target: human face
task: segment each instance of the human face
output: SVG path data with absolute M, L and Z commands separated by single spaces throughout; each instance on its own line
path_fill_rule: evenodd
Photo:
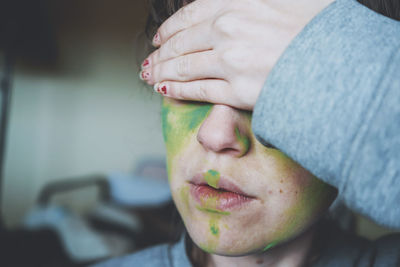
M 251 130 L 251 113 L 235 109 L 228 106 L 180 101 L 164 98 L 162 111 L 163 133 L 167 150 L 167 162 L 169 179 L 172 195 L 177 208 L 192 239 L 199 247 L 208 252 L 223 255 L 244 255 L 263 251 L 289 240 L 308 229 L 326 210 L 336 196 L 336 189 L 322 182 L 277 149 L 265 147 L 257 141 Z

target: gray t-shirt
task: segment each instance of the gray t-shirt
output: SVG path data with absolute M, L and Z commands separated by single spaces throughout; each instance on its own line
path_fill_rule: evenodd
M 311 263 L 306 265 L 310 267 L 354 267 L 396 267 L 400 266 L 400 234 L 394 234 L 386 236 L 374 241 L 371 241 L 340 230 L 335 224 L 325 220 L 322 227 L 318 230 L 317 238 L 313 245 Z M 146 249 L 130 255 L 118 258 L 112 259 L 94 266 L 95 267 L 130 267 L 134 266 L 145 267 L 190 267 L 192 265 L 187 255 L 185 245 L 185 237 L 183 237 L 175 244 L 169 245 L 165 244 Z

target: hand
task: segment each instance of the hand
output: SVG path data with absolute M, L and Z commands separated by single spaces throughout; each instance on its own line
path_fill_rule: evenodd
M 159 48 L 150 55 L 143 63 L 141 77 L 150 84 L 155 86 L 155 90 L 169 97 L 180 99 L 208 102 L 229 105 L 239 109 L 252 110 L 266 78 L 272 68 L 289 43 L 313 17 L 334 0 L 197 0 L 183 7 L 163 23 L 158 30 L 153 40 L 153 45 Z

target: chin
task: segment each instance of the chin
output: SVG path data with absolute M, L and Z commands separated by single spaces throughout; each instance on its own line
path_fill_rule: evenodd
M 249 238 L 243 238 L 247 234 L 240 234 L 236 231 L 232 232 L 228 230 L 222 231 L 218 238 L 205 233 L 209 229 L 190 229 L 189 227 L 188 232 L 192 240 L 199 248 L 208 253 L 214 254 L 222 256 L 244 256 L 256 253 L 263 252 L 264 244 L 268 243 L 268 240 L 257 240 L 251 237 Z

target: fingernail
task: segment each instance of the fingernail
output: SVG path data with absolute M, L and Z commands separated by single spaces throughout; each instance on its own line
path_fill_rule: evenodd
M 160 85 L 162 86 L 158 86 L 160 87 L 159 90 L 160 90 L 162 94 L 166 95 L 167 93 L 167 86 L 165 85 Z
M 142 68 L 146 67 L 150 65 L 150 63 L 149 59 L 145 59 L 141 65 Z
M 150 72 L 146 71 L 141 71 L 139 76 L 141 80 L 148 80 L 150 77 Z
M 167 86 L 164 84 L 162 84 L 158 83 L 154 85 L 154 90 L 159 93 L 165 95 L 167 94 Z
M 158 32 L 157 32 L 153 38 L 152 42 L 154 46 L 156 46 L 160 45 L 160 36 Z

